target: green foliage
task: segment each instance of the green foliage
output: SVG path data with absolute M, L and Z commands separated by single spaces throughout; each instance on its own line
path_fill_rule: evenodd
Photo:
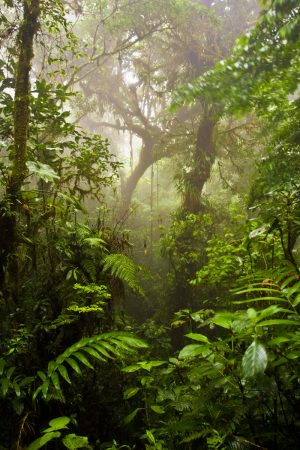
M 142 268 L 133 262 L 130 258 L 123 254 L 113 254 L 106 256 L 103 260 L 103 271 L 108 272 L 114 277 L 119 279 L 130 287 L 133 291 L 138 293 L 144 296 L 144 292 L 137 278 L 137 274 L 142 271 Z
M 82 374 L 81 365 L 93 370 L 93 366 L 89 360 L 91 356 L 101 362 L 105 362 L 116 357 L 122 358 L 140 348 L 147 348 L 147 345 L 141 340 L 136 338 L 129 334 L 118 332 L 113 332 L 82 339 L 68 348 L 53 361 L 49 361 L 47 372 L 38 371 L 38 375 L 42 383 L 36 390 L 33 397 L 34 399 L 41 394 L 46 401 L 52 398 L 64 399 L 60 383 L 62 379 L 71 385 L 71 380 L 68 374 L 70 370 L 80 375 Z
M 260 19 L 254 29 L 237 40 L 232 57 L 225 61 L 219 62 L 214 70 L 208 72 L 202 77 L 185 87 L 174 96 L 174 106 L 191 101 L 198 97 L 207 97 L 224 105 L 228 113 L 246 113 L 254 107 L 259 114 L 282 118 L 282 111 L 293 107 L 293 101 L 289 102 L 288 95 L 296 91 L 298 82 L 299 66 L 298 50 L 299 46 L 299 6 L 297 0 L 289 0 L 284 2 L 278 1 L 266 2 Z
M 71 421 L 70 417 L 58 417 L 49 421 L 49 427 L 43 431 L 43 435 L 30 444 L 26 449 L 29 450 L 37 450 L 45 446 L 46 444 L 54 439 L 60 439 L 63 444 L 65 448 L 72 450 L 83 448 L 88 449 L 93 448 L 89 445 L 87 437 L 79 436 L 73 433 L 65 435 L 63 438 L 61 430 L 67 429 Z

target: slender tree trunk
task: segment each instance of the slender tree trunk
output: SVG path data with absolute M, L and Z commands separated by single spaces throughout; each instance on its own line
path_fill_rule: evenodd
M 17 219 L 16 215 L 20 204 L 21 189 L 27 174 L 26 161 L 27 163 L 27 150 L 28 132 L 30 116 L 30 76 L 31 64 L 33 56 L 33 44 L 35 36 L 38 30 L 38 21 L 40 14 L 40 0 L 23 0 L 23 17 L 17 38 L 17 44 L 19 51 L 19 55 L 17 63 L 15 81 L 14 120 L 14 151 L 12 157 L 12 166 L 11 175 L 8 181 L 6 191 L 6 195 L 0 206 L 0 225 L 1 229 L 0 238 L 0 286 L 4 284 L 5 272 L 9 257 L 14 258 L 17 246 L 17 236 L 16 229 Z
M 138 163 L 135 167 L 132 172 L 123 183 L 121 189 L 121 205 L 119 215 L 120 219 L 126 214 L 129 209 L 132 198 L 133 193 L 139 181 L 145 172 L 156 160 L 154 152 L 155 140 L 150 140 L 145 143 L 142 149 L 140 154 Z

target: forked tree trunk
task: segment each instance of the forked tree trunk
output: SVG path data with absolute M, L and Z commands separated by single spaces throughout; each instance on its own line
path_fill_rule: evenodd
M 142 177 L 145 172 L 156 160 L 154 152 L 155 140 L 149 140 L 150 141 L 145 142 L 140 154 L 138 163 L 135 167 L 131 174 L 126 178 L 121 187 L 121 202 L 119 214 L 119 218 L 121 219 L 126 215 L 129 210 L 132 198 L 133 193 L 139 181 Z

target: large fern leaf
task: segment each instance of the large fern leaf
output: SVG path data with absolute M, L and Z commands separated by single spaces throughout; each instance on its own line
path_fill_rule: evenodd
M 103 260 L 103 270 L 110 273 L 114 277 L 119 279 L 130 287 L 133 291 L 138 293 L 144 296 L 144 292 L 139 283 L 137 278 L 137 274 L 142 271 L 141 267 L 134 263 L 130 258 L 123 254 L 112 254 L 107 256 Z
M 81 367 L 94 368 L 90 360 L 97 360 L 102 362 L 106 362 L 111 359 L 118 358 L 123 358 L 127 355 L 134 352 L 139 349 L 143 348 L 147 348 L 147 344 L 143 341 L 128 333 L 120 332 L 112 332 L 90 337 L 84 338 L 69 347 L 53 361 L 49 362 L 47 372 L 39 371 L 38 375 L 42 383 L 36 390 L 33 397 L 34 399 L 40 394 L 47 400 L 53 395 L 63 401 L 64 399 L 60 383 L 62 379 L 71 384 L 70 372 L 75 372 L 81 376 Z

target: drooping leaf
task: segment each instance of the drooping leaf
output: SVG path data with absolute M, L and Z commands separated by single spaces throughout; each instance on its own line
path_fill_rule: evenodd
M 264 372 L 267 366 L 268 360 L 267 353 L 263 345 L 258 342 L 255 339 L 247 349 L 243 357 L 242 362 L 243 373 L 246 378 L 250 378 Z
M 54 432 L 52 432 L 48 433 L 37 439 L 28 446 L 26 450 L 37 450 L 39 449 L 52 440 L 61 436 L 61 433 L 58 431 Z
M 126 424 L 126 425 L 130 423 L 135 417 L 140 410 L 142 410 L 142 408 L 137 408 L 128 415 L 124 418 L 124 424 Z

